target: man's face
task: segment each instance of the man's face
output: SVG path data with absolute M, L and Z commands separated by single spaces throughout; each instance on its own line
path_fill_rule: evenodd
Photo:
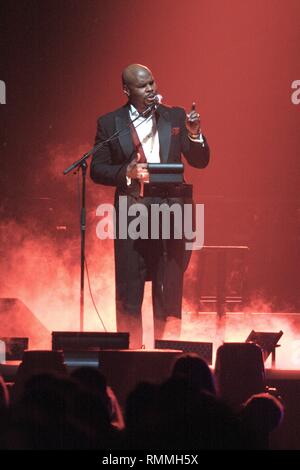
M 125 93 L 128 95 L 129 101 L 136 109 L 140 112 L 147 108 L 147 107 L 153 103 L 154 98 L 157 89 L 156 84 L 151 72 L 146 69 L 139 69 L 130 76 L 130 78 L 124 88 Z

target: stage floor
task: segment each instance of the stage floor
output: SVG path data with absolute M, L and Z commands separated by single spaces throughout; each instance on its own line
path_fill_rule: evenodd
M 283 334 L 279 341 L 279 347 L 276 348 L 276 369 L 287 370 L 296 370 L 300 369 L 300 313 L 288 313 L 254 312 L 246 311 L 244 312 L 227 312 L 223 317 L 219 318 L 216 312 L 201 312 L 197 313 L 185 312 L 183 314 L 180 338 L 176 337 L 178 330 L 178 320 L 172 317 L 168 320 L 165 335 L 165 339 L 179 339 L 183 341 L 188 341 L 209 342 L 213 343 L 213 365 L 217 349 L 223 342 L 244 342 L 252 330 L 259 332 L 278 332 L 282 330 Z M 152 315 L 148 315 L 147 312 L 143 314 L 144 342 L 146 349 L 153 349 L 153 324 Z M 266 367 L 271 367 L 271 356 L 266 363 Z

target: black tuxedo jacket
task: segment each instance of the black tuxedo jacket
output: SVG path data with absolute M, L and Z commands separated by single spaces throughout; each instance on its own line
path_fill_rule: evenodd
M 139 194 L 139 183 L 134 179 L 130 185 L 127 185 L 126 174 L 127 166 L 136 155 L 136 153 L 129 128 L 125 129 L 129 122 L 129 104 L 122 107 L 99 118 L 98 121 L 95 145 L 105 141 L 117 131 L 122 130 L 119 136 L 110 142 L 105 144 L 93 154 L 90 170 L 91 178 L 97 183 L 116 187 L 115 206 L 118 212 L 118 196 L 127 195 L 129 204 L 134 203 Z M 194 142 L 190 140 L 185 126 L 186 114 L 182 108 L 175 108 L 159 105 L 156 114 L 160 148 L 160 158 L 162 163 L 180 163 L 183 155 L 191 166 L 198 168 L 203 168 L 209 163 L 209 148 L 205 139 L 203 143 Z M 130 239 L 123 240 L 115 239 L 115 266 L 117 298 L 121 299 L 129 295 L 128 303 L 136 304 L 136 297 L 143 298 L 143 284 L 136 286 L 136 280 L 143 277 L 138 274 L 141 264 L 137 255 L 139 240 L 135 241 Z M 186 270 L 192 251 L 184 251 L 181 262 L 182 270 Z M 181 256 L 176 244 L 175 249 L 177 256 Z M 151 274 L 147 274 L 147 279 L 151 279 Z M 181 310 L 181 301 L 177 310 Z M 126 296 L 123 292 L 129 292 Z M 115 232 L 118 233 L 118 226 Z M 118 224 L 118 216 L 116 220 Z M 126 275 L 124 280 L 124 272 Z
M 190 165 L 196 168 L 203 168 L 209 163 L 209 148 L 204 137 L 204 143 L 193 142 L 189 139 L 185 124 L 186 115 L 184 109 L 159 105 L 156 114 L 160 148 L 160 158 L 162 163 L 180 163 L 182 153 Z M 94 182 L 105 185 L 116 186 L 118 194 L 134 194 L 137 182 L 128 186 L 126 180 L 126 174 L 127 166 L 136 155 L 136 151 L 133 144 L 130 129 L 128 128 L 121 132 L 119 136 L 112 141 L 102 146 L 99 150 L 95 151 L 92 159 L 90 173 Z M 104 141 L 118 130 L 124 129 L 129 122 L 129 105 L 128 104 L 118 109 L 103 116 L 98 119 L 95 145 Z

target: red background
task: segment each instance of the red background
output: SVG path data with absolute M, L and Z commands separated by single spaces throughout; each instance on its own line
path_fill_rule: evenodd
M 299 187 L 300 107 L 291 102 L 291 83 L 300 77 L 299 55 L 300 33 L 300 0 L 227 0 L 154 1 L 134 0 L 85 0 L 13 1 L 1 3 L 1 22 L 0 79 L 6 82 L 8 103 L 0 106 L 1 130 L 1 246 L 2 270 L 1 297 L 21 297 L 51 328 L 68 327 L 77 322 L 79 250 L 77 179 L 71 175 L 64 177 L 61 171 L 93 145 L 97 117 L 124 103 L 120 78 L 122 69 L 130 63 L 139 62 L 152 69 L 165 103 L 182 106 L 186 111 L 195 100 L 202 120 L 202 128 L 211 146 L 211 164 L 202 172 L 186 167 L 187 180 L 193 183 L 196 201 L 205 204 L 205 241 L 207 245 L 242 244 L 250 247 L 249 284 L 252 295 L 276 311 L 299 311 L 300 221 Z M 95 240 L 97 204 L 111 200 L 113 192 L 88 181 L 88 219 L 87 254 L 93 291 L 100 310 L 108 310 L 113 319 L 114 300 L 112 242 Z M 68 322 L 58 313 L 67 309 L 69 313 Z

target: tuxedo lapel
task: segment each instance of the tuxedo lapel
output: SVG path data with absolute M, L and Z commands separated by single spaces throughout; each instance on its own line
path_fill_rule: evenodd
M 128 107 L 124 106 L 120 111 L 115 118 L 116 128 L 119 131 L 121 131 L 118 137 L 121 147 L 127 158 L 129 160 L 134 152 L 134 147 L 131 135 L 130 128 L 125 129 L 129 122 L 129 118 Z
M 157 111 L 157 128 L 159 137 L 160 151 L 161 162 L 165 164 L 168 160 L 170 146 L 171 132 L 171 125 L 169 113 L 168 109 L 164 109 L 161 105 Z M 128 128 L 121 132 L 118 138 L 122 149 L 129 161 L 135 150 L 131 135 L 130 129 Z M 116 129 L 120 131 L 125 128 L 128 124 L 129 120 L 128 106 L 123 106 L 115 117 Z
M 171 124 L 169 115 L 169 111 L 160 106 L 157 111 L 158 117 L 157 126 L 159 137 L 160 150 L 161 162 L 165 164 L 168 160 L 170 146 L 171 132 Z

